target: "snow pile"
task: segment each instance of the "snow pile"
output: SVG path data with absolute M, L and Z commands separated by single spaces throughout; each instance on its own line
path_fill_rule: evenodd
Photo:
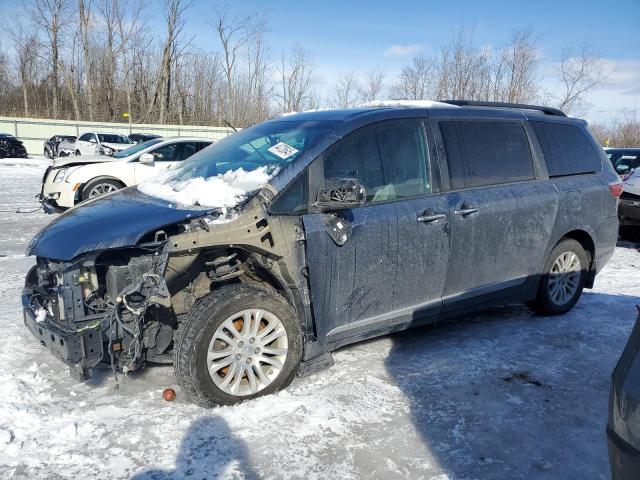
M 0 159 L 0 166 L 7 166 L 16 167 L 14 166 L 23 167 L 45 167 L 48 165 L 48 161 L 43 157 L 31 157 L 27 158 L 4 158 Z
M 457 106 L 442 102 L 427 100 L 378 100 L 370 102 L 364 103 L 358 106 L 360 108 L 395 107 L 410 108 L 431 108 L 435 107 L 458 108 Z
M 171 178 L 171 172 L 165 173 L 155 177 L 151 180 L 138 185 L 138 190 L 148 195 L 163 199 L 182 206 L 202 206 L 222 209 L 224 214 L 230 208 L 234 207 L 244 200 L 249 192 L 259 189 L 268 182 L 275 172 L 269 173 L 267 166 L 246 172 L 244 169 L 230 170 L 223 174 L 207 178 L 197 177 L 181 181 L 176 181 Z

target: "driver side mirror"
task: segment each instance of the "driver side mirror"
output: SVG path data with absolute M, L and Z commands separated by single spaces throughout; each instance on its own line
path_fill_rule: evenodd
M 143 153 L 139 158 L 139 162 L 143 164 L 152 164 L 155 162 L 155 158 L 153 154 L 149 153 Z
M 331 178 L 325 180 L 317 195 L 316 201 L 313 205 L 318 211 L 325 212 L 357 207 L 362 205 L 366 200 L 366 191 L 363 185 L 357 179 L 351 178 Z
M 97 142 L 97 141 L 94 137 L 90 137 L 88 141 L 91 143 L 96 144 Z
M 625 173 L 629 170 L 629 166 L 625 165 L 619 165 L 616 167 L 616 171 L 621 174 L 624 173 Z

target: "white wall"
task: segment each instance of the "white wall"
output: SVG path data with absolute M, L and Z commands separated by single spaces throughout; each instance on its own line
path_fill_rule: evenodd
M 12 117 L 0 117 L 0 133 L 8 133 L 14 135 L 23 142 L 29 154 L 43 154 L 44 142 L 54 135 L 59 134 L 73 135 L 78 136 L 87 131 L 98 131 L 104 133 L 130 134 L 128 123 L 80 122 L 62 120 L 36 119 Z M 180 136 L 191 136 L 207 138 L 218 140 L 232 133 L 232 129 L 225 127 L 193 126 L 139 124 L 131 124 L 131 133 L 151 133 L 167 137 Z

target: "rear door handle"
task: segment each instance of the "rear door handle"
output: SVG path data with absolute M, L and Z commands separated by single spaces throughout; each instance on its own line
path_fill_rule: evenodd
M 479 212 L 478 208 L 463 208 L 458 210 L 454 210 L 455 215 L 460 215 L 464 217 Z
M 442 219 L 446 219 L 446 214 L 442 213 L 438 213 L 434 214 L 426 214 L 420 215 L 416 218 L 418 222 L 430 223 L 434 223 Z

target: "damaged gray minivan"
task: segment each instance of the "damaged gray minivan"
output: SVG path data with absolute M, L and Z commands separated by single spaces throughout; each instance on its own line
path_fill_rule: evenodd
M 331 352 L 339 346 L 497 304 L 526 301 L 540 315 L 562 314 L 572 308 L 612 254 L 617 236 L 617 204 L 622 185 L 606 156 L 588 132 L 585 123 L 550 108 L 522 105 L 454 101 L 421 103 L 419 108 L 400 103 L 357 109 L 311 112 L 286 116 L 247 128 L 205 149 L 155 180 L 88 202 L 61 215 L 34 237 L 26 251 L 38 261 L 27 277 L 23 297 L 25 323 L 38 340 L 63 361 L 79 379 L 85 379 L 93 368 L 104 367 L 129 373 L 152 363 L 172 363 L 179 383 L 188 399 L 202 406 L 230 404 L 285 388 L 296 373 L 303 375 L 332 364 Z

